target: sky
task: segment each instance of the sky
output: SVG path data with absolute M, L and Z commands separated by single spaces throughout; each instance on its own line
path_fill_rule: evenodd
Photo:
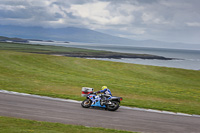
M 85 28 L 116 36 L 123 37 L 136 40 L 156 40 L 170 42 L 178 42 L 200 44 L 200 0 L 0 0 L 0 25 L 8 25 L 31 26 L 39 26 L 47 28 L 51 27 L 55 28 L 74 27 Z

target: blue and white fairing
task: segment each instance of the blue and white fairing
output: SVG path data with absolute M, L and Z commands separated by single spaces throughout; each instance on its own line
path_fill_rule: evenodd
M 101 98 L 97 95 L 90 94 L 92 95 L 88 95 L 88 98 L 92 100 L 91 101 L 94 103 L 90 106 L 95 107 L 99 107 L 106 108 L 106 107 L 104 104 L 103 107 L 100 103 Z

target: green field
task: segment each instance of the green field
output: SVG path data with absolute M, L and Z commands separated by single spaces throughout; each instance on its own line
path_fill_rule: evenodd
M 1 117 L 0 115 L 0 132 L 3 133 L 132 133 L 134 132 L 116 130 L 112 129 L 96 128 L 82 126 L 68 125 L 57 123 L 44 122 L 29 120 L 13 118 L 5 117 Z
M 94 53 L 98 53 L 103 51 L 93 50 L 84 49 L 68 47 L 67 49 L 67 47 L 53 46 L 45 45 L 47 46 L 43 45 L 36 44 L 30 45 L 32 44 L 18 43 L 10 43 L 0 42 L 0 50 L 8 50 L 22 52 L 39 53 L 49 54 L 52 53 L 58 53 L 75 52 L 81 52 Z
M 9 90 L 20 92 L 64 98 L 79 100 L 84 100 L 81 96 L 81 88 L 85 86 L 89 87 L 93 87 L 95 91 L 100 90 L 101 86 L 105 85 L 109 87 L 113 95 L 123 97 L 122 105 L 136 107 L 147 108 L 177 112 L 180 112 L 192 114 L 200 114 L 200 71 L 171 68 L 140 65 L 105 61 L 59 56 L 31 53 L 29 52 L 46 51 L 61 51 L 61 52 L 69 50 L 70 52 L 79 51 L 82 49 L 68 48 L 36 45 L 32 46 L 24 44 L 20 44 L 0 43 L 0 89 Z M 100 51 L 83 50 L 85 52 L 98 52 Z
M 121 53 L 107 51 L 95 50 L 84 49 L 68 47 L 49 46 L 47 44 L 46 46 L 42 45 L 34 45 L 15 43 L 8 43 L 0 42 L 0 49 L 3 50 L 10 50 L 14 51 L 32 53 L 43 54 L 54 55 L 58 55 L 74 57 L 79 57 L 98 58 L 118 58 L 116 59 L 123 58 L 135 58 L 150 59 L 154 59 L 171 60 L 171 58 L 167 58 L 160 56 L 145 54 L 139 54 Z

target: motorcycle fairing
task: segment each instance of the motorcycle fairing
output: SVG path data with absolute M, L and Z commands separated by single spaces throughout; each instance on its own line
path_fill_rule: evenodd
M 96 103 L 90 106 L 95 107 L 99 107 L 106 108 L 106 106 L 105 105 L 101 106 L 100 101 L 100 100 L 96 102 L 94 102 Z
M 93 101 L 95 101 L 95 104 L 90 105 L 93 107 L 99 107 L 106 108 L 106 106 L 104 104 L 103 107 L 100 103 L 101 98 L 99 96 L 93 95 L 89 95 L 91 96 L 87 97 Z

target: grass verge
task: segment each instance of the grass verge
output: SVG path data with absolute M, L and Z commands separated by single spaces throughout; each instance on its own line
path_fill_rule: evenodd
M 170 60 L 173 58 L 167 58 L 160 56 L 145 54 L 138 54 L 122 53 L 112 52 L 108 51 L 94 50 L 85 49 L 68 47 L 57 46 L 43 45 L 37 45 L 14 43 L 10 43 L 0 42 L 0 49 L 3 50 L 8 50 L 21 52 L 32 53 L 45 54 L 54 55 L 58 55 L 71 57 L 75 57 L 92 58 L 113 58 L 117 59 L 124 58 L 132 58 L 151 59 L 155 59 L 166 60 Z
M 58 123 L 54 123 L 37 121 L 21 119 L 16 118 L 4 117 L 0 116 L 0 132 L 3 133 L 131 133 L 133 132 L 117 130 L 112 129 L 98 128 L 89 127 L 81 126 L 69 125 Z
M 9 49 L 0 51 L 0 88 L 7 90 L 40 95 L 44 95 L 54 97 L 66 98 L 78 100 L 84 100 L 81 96 L 81 87 L 85 86 L 92 87 L 97 91 L 104 85 L 107 85 L 111 90 L 114 95 L 123 97 L 122 105 L 136 107 L 147 108 L 194 114 L 200 114 L 200 71 L 171 68 L 151 66 L 140 65 L 106 61 L 92 60 L 79 58 L 65 57 L 48 55 L 19 52 L 18 53 L 15 47 L 14 50 Z M 23 44 L 17 44 L 20 50 L 24 48 Z M 51 49 L 55 49 L 55 47 L 47 46 Z M 33 50 L 29 48 L 29 52 Z

